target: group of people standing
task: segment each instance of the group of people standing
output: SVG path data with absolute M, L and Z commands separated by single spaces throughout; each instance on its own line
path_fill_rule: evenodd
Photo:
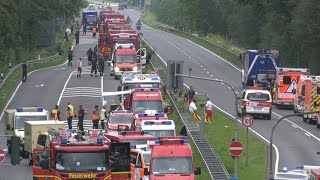
M 65 115 L 67 120 L 68 125 L 68 129 L 73 129 L 72 124 L 73 117 L 78 118 L 78 122 L 77 129 L 82 132 L 84 131 L 83 122 L 86 115 L 88 115 L 87 108 L 85 107 L 84 109 L 82 105 L 79 105 L 79 107 L 78 111 L 75 111 L 74 107 L 69 101 L 67 104 L 67 107 L 65 111 Z M 107 112 L 104 107 L 100 112 L 98 105 L 95 105 L 93 110 L 91 114 L 92 126 L 93 129 L 104 129 L 104 120 L 106 120 L 107 116 Z M 51 117 L 52 119 L 57 121 L 61 121 L 61 113 L 57 104 L 54 109 L 51 112 Z M 101 127 L 99 127 L 99 123 L 101 119 Z
M 102 75 L 103 77 L 104 73 L 105 60 L 103 56 L 98 50 L 97 44 L 94 49 L 93 51 L 91 48 L 88 50 L 86 56 L 87 54 L 89 64 L 91 64 L 91 72 L 90 76 L 92 77 L 94 71 L 95 77 L 98 77 L 97 73 L 98 69 L 101 77 Z

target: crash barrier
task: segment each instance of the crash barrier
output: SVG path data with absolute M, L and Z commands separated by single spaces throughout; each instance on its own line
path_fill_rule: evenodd
M 185 126 L 189 136 L 192 140 L 198 151 L 201 156 L 202 160 L 205 164 L 208 171 L 212 179 L 218 180 L 221 179 L 229 179 L 230 176 L 226 168 L 218 155 L 215 151 L 210 142 L 205 134 L 202 143 L 200 140 L 200 129 L 198 124 L 193 119 L 189 117 L 189 113 L 180 112 L 180 110 L 177 106 L 178 101 L 174 101 L 175 97 L 171 97 L 173 96 L 168 89 L 164 88 L 165 89 L 165 93 L 169 96 L 171 102 L 174 106 L 184 126 Z M 165 68 L 161 68 L 161 64 L 165 64 L 166 67 L 166 62 L 164 62 L 150 61 L 151 66 L 156 70 L 157 69 L 162 70 Z M 164 72 L 163 75 L 159 74 L 162 84 L 167 84 L 161 80 L 164 78 L 164 80 L 166 75 Z M 159 55 L 158 55 L 156 51 L 155 50 L 155 54 L 163 61 Z
M 0 89 L 2 88 L 5 83 L 9 78 L 14 71 L 20 68 L 21 68 L 21 67 L 23 63 L 20 63 L 11 68 L 4 78 L 3 79 L 0 84 Z M 32 64 L 41 62 L 50 61 L 57 58 L 58 56 L 59 58 L 59 53 L 55 54 L 55 55 L 40 59 L 32 60 L 25 62 L 28 64 Z M 65 40 L 64 40 L 61 45 L 61 50 L 65 43 Z

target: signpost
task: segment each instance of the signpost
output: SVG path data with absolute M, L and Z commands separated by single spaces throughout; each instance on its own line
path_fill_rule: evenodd
M 5 151 L 2 149 L 0 149 L 0 163 L 2 163 L 5 159 Z
M 232 156 L 239 157 L 243 152 L 243 146 L 241 142 L 238 141 L 234 141 L 230 143 L 229 148 L 229 152 L 230 152 Z
M 246 128 L 246 164 L 248 167 L 248 128 L 252 126 L 254 122 L 254 118 L 253 117 L 249 115 L 246 115 L 242 117 L 242 123 Z

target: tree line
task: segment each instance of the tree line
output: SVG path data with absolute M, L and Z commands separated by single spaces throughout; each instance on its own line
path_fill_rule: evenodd
M 0 67 L 8 67 L 7 63 L 15 64 L 29 59 L 25 56 L 37 48 L 37 41 L 38 33 L 42 31 L 44 27 L 44 22 L 54 19 L 66 20 L 68 18 L 79 16 L 81 9 L 87 6 L 87 0 L 45 0 L 47 1 L 39 0 L 0 0 Z M 61 28 L 61 26 L 56 26 L 57 28 Z
M 152 6 L 151 10 L 157 17 L 159 21 L 177 27 L 182 27 L 186 30 L 196 31 L 201 35 L 212 33 L 237 39 L 242 47 L 254 49 L 278 49 L 281 59 L 281 66 L 286 67 L 305 67 L 310 68 L 313 74 L 320 73 L 320 3 L 316 0 L 152 0 Z

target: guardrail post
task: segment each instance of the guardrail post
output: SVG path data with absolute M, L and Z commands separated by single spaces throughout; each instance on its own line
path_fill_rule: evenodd
M 0 77 L 1 75 L 1 80 L 5 79 L 4 78 L 4 74 L 2 72 L 1 74 Z
M 11 63 L 8 64 L 9 69 L 11 69 Z

